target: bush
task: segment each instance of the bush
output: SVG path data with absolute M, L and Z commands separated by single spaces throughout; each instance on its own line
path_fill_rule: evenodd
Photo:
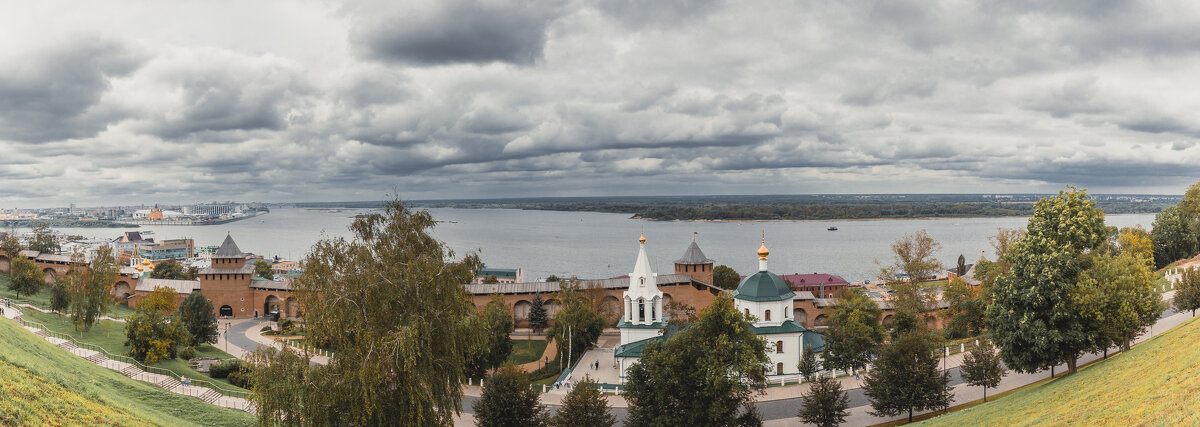
M 179 353 L 179 357 L 185 360 L 190 360 L 195 357 L 195 351 L 193 347 L 189 346 Z
M 231 372 L 228 375 L 228 381 L 235 386 L 248 389 L 251 388 L 251 382 L 252 374 L 249 367 L 242 366 L 242 368 Z
M 244 366 L 241 360 L 234 359 L 224 361 L 218 365 L 214 365 L 210 367 L 209 375 L 213 378 L 226 378 L 230 376 L 232 372 L 241 370 Z
M 281 330 L 286 330 L 290 329 L 294 326 L 294 322 L 292 320 L 288 319 L 282 319 L 284 320 L 280 320 L 279 325 Z
M 264 333 L 272 330 L 273 329 L 269 326 L 265 326 L 259 330 Z

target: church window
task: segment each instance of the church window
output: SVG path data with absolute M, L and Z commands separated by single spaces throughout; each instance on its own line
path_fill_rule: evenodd
M 641 278 L 639 278 L 640 285 L 644 285 L 645 283 L 645 278 L 643 277 Z
M 745 315 L 747 316 L 751 315 L 750 314 L 748 307 L 746 310 L 745 308 Z
M 765 321 L 771 321 L 771 310 L 765 310 Z
M 777 375 L 783 375 L 784 371 L 784 366 L 782 362 L 778 363 L 777 364 Z
M 776 352 L 779 353 L 783 353 L 783 341 L 777 341 L 776 344 Z
M 639 300 L 638 307 L 639 305 L 639 321 L 645 321 L 645 305 L 644 301 Z

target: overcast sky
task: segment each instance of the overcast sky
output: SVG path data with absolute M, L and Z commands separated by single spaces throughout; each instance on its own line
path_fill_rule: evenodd
M 1072 183 L 1098 193 L 1181 193 L 1200 173 L 1200 2 L 1025 1 L 687 1 L 683 0 L 354 2 L 347 4 L 317 1 L 65 2 L 39 1 L 8 3 L 0 17 L 0 207 L 21 207 L 228 200 L 291 201 L 376 200 L 395 190 L 406 199 L 602 195 L 1008 192 L 1050 192 Z

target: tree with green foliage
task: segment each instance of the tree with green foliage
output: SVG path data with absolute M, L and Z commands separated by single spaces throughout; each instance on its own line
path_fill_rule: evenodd
M 175 293 L 171 288 L 157 287 L 138 304 L 137 311 L 125 324 L 126 341 L 124 345 L 130 348 L 130 356 L 141 363 L 152 364 L 162 360 L 176 359 L 178 347 L 187 342 L 187 332 L 181 323 L 167 315 L 175 310 L 174 301 Z
M 557 344 L 558 354 L 557 359 L 566 361 L 569 366 L 573 364 L 591 347 L 595 344 L 603 331 L 604 319 L 584 297 L 577 282 L 573 281 L 561 282 L 560 291 L 558 295 L 562 305 L 555 315 L 554 321 L 546 333 L 547 339 L 553 339 Z
M 28 249 L 42 253 L 56 253 L 62 248 L 54 235 L 49 223 L 45 222 L 36 222 L 31 225 L 33 236 L 29 243 Z
M 1194 256 L 1200 248 L 1200 243 L 1194 230 L 1194 219 L 1178 206 L 1171 206 L 1156 214 L 1150 233 L 1152 246 L 1156 267 L 1161 268 L 1177 260 L 1188 258 Z
M 893 340 L 906 333 L 925 328 L 925 322 L 918 317 L 917 313 L 905 310 L 898 310 L 891 316 L 890 323 L 887 327 L 889 339 Z
M 50 311 L 61 312 L 67 309 L 70 305 L 70 296 L 65 286 L 61 284 L 60 285 L 51 287 Z
M 1034 215 L 1028 221 L 1027 234 L 1009 248 L 1005 258 L 1012 266 L 1009 273 L 999 278 L 992 291 L 994 300 L 987 310 L 988 328 L 1005 364 L 1018 372 L 1034 372 L 1066 362 L 1072 374 L 1076 371 L 1078 357 L 1092 346 L 1092 333 L 1087 329 L 1088 319 L 1072 299 L 1081 273 L 1091 267 L 1093 252 L 1104 245 L 1107 233 L 1102 212 L 1088 196 L 1086 191 L 1071 187 L 1071 191 L 1061 191 L 1057 196 L 1045 198 L 1036 203 Z
M 77 253 L 72 257 L 71 268 L 63 282 L 58 286 L 65 286 L 70 299 L 69 309 L 76 330 L 89 331 L 92 325 L 102 316 L 108 313 L 114 304 L 111 287 L 119 276 L 120 265 L 111 247 L 104 246 L 97 249 L 96 254 L 90 265 L 84 262 L 83 253 Z
M 211 301 L 199 292 L 193 292 L 180 303 L 178 316 L 188 332 L 189 337 L 188 345 L 194 347 L 202 343 L 216 344 L 218 337 L 218 324 Z
M 271 267 L 271 264 L 262 259 L 253 262 L 256 277 L 261 277 L 268 280 L 274 280 L 274 273 Z
M 716 265 L 713 270 L 713 285 L 723 289 L 732 290 L 737 288 L 741 280 L 740 274 L 732 268 L 725 265 Z
M 533 332 L 541 332 L 549 326 L 549 319 L 544 300 L 539 293 L 535 295 L 531 302 L 528 317 L 529 325 Z
M 484 284 L 495 284 L 499 283 L 499 282 L 498 278 L 494 275 L 490 275 L 486 277 L 482 280 L 483 285 Z
M 1193 267 L 1182 270 L 1179 278 L 1174 285 L 1175 293 L 1173 297 L 1172 304 L 1177 310 L 1184 311 L 1191 311 L 1193 317 L 1195 315 L 1195 311 L 1200 308 L 1200 268 Z
M 564 280 L 556 275 L 552 274 L 546 278 L 544 282 L 559 282 Z
M 880 278 L 886 280 L 898 273 L 905 273 L 908 283 L 917 283 L 935 276 L 942 268 L 942 264 L 935 257 L 937 251 L 941 249 L 940 243 L 930 237 L 924 228 L 912 234 L 906 234 L 896 241 L 891 246 L 894 256 L 894 261 L 892 265 L 880 269 Z
M 1154 258 L 1152 238 L 1149 232 L 1139 226 L 1120 228 L 1117 240 L 1117 247 L 1121 253 L 1127 253 L 1142 261 L 1149 267 L 1154 267 Z
M 967 268 L 964 255 L 961 254 L 959 255 L 956 270 L 956 274 L 961 277 L 967 274 Z
M 1178 208 L 1186 215 L 1193 218 L 1200 217 L 1200 182 L 1196 182 L 1189 186 L 1184 195 L 1177 204 Z
M 3 231 L 0 235 L 0 251 L 4 252 L 10 259 L 10 260 L 18 256 L 20 251 L 23 250 L 19 240 L 13 235 Z
M 529 426 L 535 427 L 545 425 L 546 409 L 539 401 L 539 392 L 533 389 L 527 375 L 511 365 L 501 369 L 483 384 L 481 397 L 473 406 L 477 426 L 486 427 Z
M 1083 313 L 1087 321 L 1087 330 L 1092 333 L 1093 350 L 1105 351 L 1114 345 L 1120 345 L 1123 350 L 1128 350 L 1132 339 L 1146 330 L 1155 323 L 1165 308 L 1165 304 L 1156 289 L 1154 274 L 1145 258 L 1132 252 L 1117 254 L 1102 254 L 1095 261 L 1092 267 L 1082 273 L 1072 298 L 1079 311 Z
M 1007 253 L 1009 248 L 1023 237 L 1026 232 L 1022 229 L 1011 229 L 998 227 L 996 235 L 989 237 L 989 242 L 994 249 L 998 262 L 1003 262 Z
M 693 306 L 687 304 L 679 301 L 672 301 L 663 305 L 663 313 L 667 322 L 681 328 L 696 321 L 697 317 L 696 310 Z
M 13 257 L 10 268 L 11 269 L 10 278 L 8 285 L 8 289 L 13 291 L 20 295 L 28 296 L 38 294 L 44 286 L 42 271 L 35 262 L 22 256 L 18 255 Z
M 479 327 L 484 334 L 484 343 L 472 355 L 467 366 L 467 375 L 471 377 L 482 377 L 486 371 L 500 367 L 508 358 L 512 351 L 513 345 L 511 337 L 514 327 L 511 311 L 500 294 L 493 294 L 490 301 L 475 320 L 479 323 Z
M 630 406 L 626 425 L 747 425 L 759 419 L 751 395 L 760 392 L 766 381 L 764 366 L 770 363 L 764 340 L 756 335 L 747 318 L 735 308 L 731 296 L 722 294 L 700 314 L 695 323 L 665 340 L 651 342 L 646 346 L 638 363 L 629 368 L 624 395 Z
M 548 424 L 557 427 L 607 427 L 615 425 L 617 420 L 609 411 L 608 403 L 601 392 L 596 381 L 585 376 L 585 379 L 576 384 L 564 399 L 556 414 L 550 420 Z
M 802 355 L 797 367 L 800 377 L 806 382 L 813 381 L 821 371 L 820 363 L 817 359 L 817 352 L 816 352 L 806 346 L 802 351 Z
M 826 369 L 849 371 L 864 369 L 870 362 L 875 349 L 884 341 L 885 329 L 878 321 L 881 311 L 877 304 L 855 289 L 844 289 L 838 293 L 838 301 L 829 319 L 829 327 L 826 331 L 826 345 L 823 351 L 823 364 Z
M 841 389 L 840 382 L 833 378 L 823 376 L 810 386 L 809 390 L 802 396 L 803 402 L 797 416 L 806 423 L 815 425 L 819 427 L 833 427 L 845 422 L 849 405 L 848 394 Z
M 984 403 L 987 398 L 987 389 L 997 387 L 1006 373 L 994 346 L 987 340 L 982 340 L 980 344 L 965 355 L 961 366 L 963 380 L 970 385 L 983 387 Z
M 928 330 L 918 329 L 904 334 L 883 347 L 873 365 L 873 369 L 864 376 L 864 391 L 870 402 L 876 416 L 894 416 L 907 412 L 910 423 L 914 411 L 947 408 L 953 396 L 949 383 L 950 375 L 940 369 L 939 350 L 940 338 Z
M 157 264 L 152 271 L 150 277 L 158 279 L 183 280 L 192 280 L 194 277 L 190 275 L 188 271 L 177 261 L 172 259 L 168 259 Z
M 985 314 L 986 306 L 979 296 L 977 291 L 968 285 L 960 278 L 954 278 L 946 287 L 943 293 L 943 299 L 948 306 L 945 312 L 951 321 L 945 327 L 944 333 L 947 338 L 954 339 L 977 335 L 986 327 L 986 318 Z
M 376 425 L 400 423 L 408 425 L 448 425 L 460 409 L 467 357 L 486 340 L 476 321 L 470 321 L 477 310 L 461 284 L 469 283 L 481 264 L 474 254 L 453 262 L 454 253 L 428 233 L 437 223 L 428 211 L 412 211 L 398 200 L 391 200 L 379 211 L 358 215 L 350 225 L 351 237 L 330 237 L 317 242 L 304 260 L 304 273 L 290 282 L 300 306 L 305 307 L 306 338 L 324 344 L 333 351 L 330 364 L 317 366 L 292 366 L 295 361 L 280 355 L 287 352 L 261 351 L 253 356 L 252 398 L 258 410 L 259 422 L 264 425 L 287 423 L 314 425 Z M 288 375 L 272 376 L 283 371 Z

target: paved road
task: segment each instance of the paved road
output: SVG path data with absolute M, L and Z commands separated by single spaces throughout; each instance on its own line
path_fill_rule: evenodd
M 228 331 L 228 338 L 229 343 L 243 349 L 248 352 L 252 352 L 257 351 L 260 346 L 264 348 L 270 348 L 253 340 L 246 336 L 246 332 L 251 328 L 261 328 L 260 323 L 252 321 L 246 321 L 235 324 Z
M 769 401 L 757 402 L 756 405 L 764 421 L 795 419 L 795 414 L 803 400 L 799 397 Z M 870 403 L 862 388 L 847 389 L 851 410 L 867 408 Z M 961 368 L 957 367 L 948 370 L 951 376 L 949 385 L 954 386 L 965 383 L 961 377 Z M 465 395 L 463 401 L 463 411 L 470 414 L 474 413 L 472 406 L 479 398 Z M 622 424 L 627 416 L 627 408 L 612 408 L 611 412 Z M 1080 358 L 1080 365 L 1102 358 L 1103 354 L 1088 354 Z M 1043 375 L 1027 376 L 1021 385 L 1025 385 L 1049 376 L 1047 371 Z M 1176 319 L 1169 325 L 1158 325 L 1152 330 L 1156 335 L 1165 331 L 1162 326 L 1172 327 L 1179 322 L 1187 319 Z M 1173 308 L 1164 311 L 1160 319 L 1160 324 L 1163 319 L 1179 314 Z M 1066 372 L 1066 364 L 1056 367 L 1056 376 Z M 557 405 L 547 405 L 552 414 L 557 409 Z M 887 419 L 880 418 L 875 422 L 883 422 Z M 1143 335 L 1142 339 L 1147 339 L 1148 335 Z M 1014 376 L 1013 372 L 1009 372 L 1010 377 Z

